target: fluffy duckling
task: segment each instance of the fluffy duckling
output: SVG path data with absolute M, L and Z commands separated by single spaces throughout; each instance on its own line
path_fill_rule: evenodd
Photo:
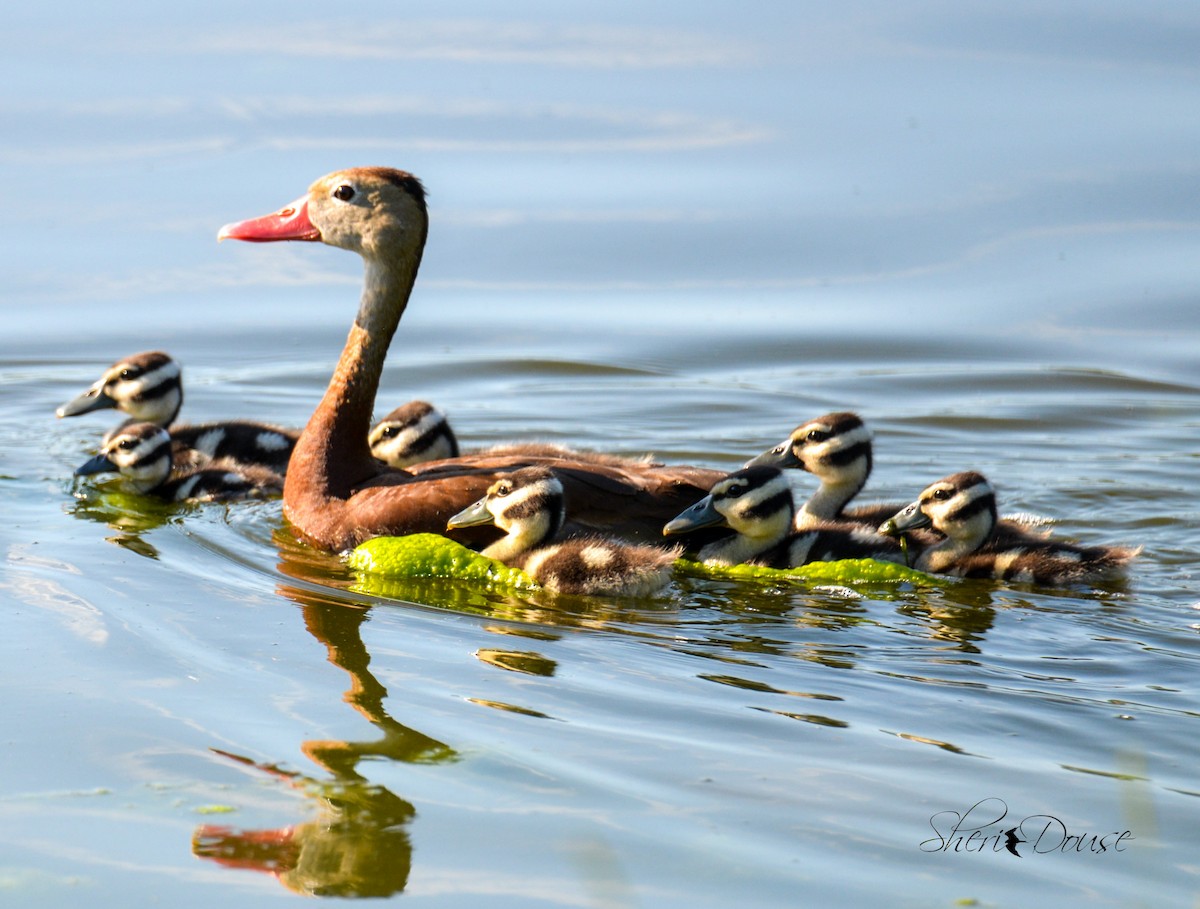
M 187 469 L 172 476 L 172 440 L 167 431 L 152 423 L 140 422 L 125 425 L 112 432 L 103 444 L 101 452 L 79 467 L 74 475 L 83 476 L 111 472 L 119 473 L 133 491 L 174 502 L 191 501 L 223 501 L 246 498 L 259 498 L 281 494 L 283 481 L 279 475 L 265 468 L 215 462 L 211 466 Z
M 672 564 L 679 555 L 679 549 L 665 550 L 657 547 L 629 545 L 593 536 L 554 541 L 565 521 L 564 487 L 548 468 L 527 466 L 498 479 L 480 500 L 452 517 L 447 524 L 451 528 L 493 523 L 508 535 L 482 550 L 482 554 L 523 570 L 548 589 L 570 594 L 643 596 L 653 593 L 669 582 Z
M 281 474 L 285 472 L 299 432 L 256 421 L 236 420 L 175 425 L 183 402 L 182 371 L 178 363 L 163 351 L 145 351 L 123 359 L 114 364 L 86 391 L 57 409 L 57 417 L 70 417 L 110 408 L 126 413 L 131 418 L 115 432 L 131 423 L 148 422 L 170 431 L 176 467 L 198 466 L 214 460 L 225 459 L 246 465 L 262 466 Z
M 791 490 L 782 472 L 777 467 L 753 466 L 732 473 L 716 483 L 706 497 L 668 523 L 663 530 L 664 535 L 680 534 L 707 527 L 720 526 L 731 528 L 735 533 L 705 545 L 698 553 L 699 560 L 707 564 L 724 566 L 747 563 L 774 568 L 789 568 L 816 561 L 865 558 L 904 562 L 904 555 L 898 544 L 867 528 L 855 525 L 821 524 L 798 531 L 794 529 L 795 511 Z
M 372 455 L 391 467 L 404 468 L 423 462 L 459 457 L 460 453 L 458 441 L 445 415 L 430 403 L 415 399 L 396 408 L 373 426 L 368 437 Z
M 1106 546 L 1083 547 L 1031 535 L 996 538 L 997 509 L 994 491 L 986 479 L 978 472 L 960 472 L 942 479 L 923 490 L 918 498 L 881 525 L 880 532 L 896 536 L 913 528 L 930 526 L 945 536 L 944 540 L 925 549 L 917 558 L 915 567 L 924 571 L 962 577 L 991 578 L 1046 585 L 1060 585 L 1113 579 L 1122 575 L 1139 550 Z

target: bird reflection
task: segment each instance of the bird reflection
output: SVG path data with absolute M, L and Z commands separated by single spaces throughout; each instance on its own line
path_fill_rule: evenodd
M 454 749 L 391 718 L 383 705 L 388 691 L 369 670 L 370 657 L 360 632 L 369 610 L 299 586 L 279 584 L 279 592 L 301 605 L 307 630 L 326 648 L 329 661 L 348 673 L 352 683 L 342 698 L 382 734 L 368 741 L 309 740 L 300 745 L 304 754 L 333 777 L 326 781 L 222 751 L 217 753 L 287 782 L 311 800 L 316 816 L 310 821 L 275 829 L 247 830 L 220 825 L 200 825 L 192 839 L 193 854 L 224 866 L 270 873 L 288 890 L 312 896 L 385 897 L 401 892 L 407 883 L 412 861 L 412 846 L 408 828 L 417 814 L 412 804 L 371 781 L 357 770 L 362 759 L 380 757 L 404 763 L 442 763 L 457 759 Z

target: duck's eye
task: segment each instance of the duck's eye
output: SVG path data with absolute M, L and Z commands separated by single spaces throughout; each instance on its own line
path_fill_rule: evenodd
M 496 491 L 496 495 L 502 497 L 509 495 L 512 490 L 511 484 L 504 483 L 497 486 Z
M 141 370 L 135 367 L 126 367 L 121 370 L 119 374 L 119 379 L 126 380 L 136 378 L 141 375 Z
M 735 485 L 726 489 L 724 494 L 728 498 L 736 498 L 742 495 L 746 488 L 744 485 Z
M 123 450 L 130 450 L 137 446 L 137 440 L 130 438 L 121 438 L 118 443 L 118 447 Z
M 951 496 L 951 491 L 946 489 L 937 489 L 932 494 L 932 498 L 941 501 L 948 500 Z
M 806 437 L 806 440 L 812 442 L 823 442 L 829 438 L 829 433 L 818 429 L 814 429 L 809 432 Z
M 347 202 L 354 198 L 355 194 L 354 188 L 347 184 L 341 184 L 333 190 L 332 196 L 341 201 Z
M 394 438 L 399 433 L 400 429 L 398 426 L 392 425 L 384 427 L 381 434 L 382 438 L 389 439 Z

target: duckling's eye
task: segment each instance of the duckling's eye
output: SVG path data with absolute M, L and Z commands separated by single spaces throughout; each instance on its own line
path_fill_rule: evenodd
M 728 498 L 735 498 L 740 497 L 746 488 L 744 485 L 735 485 L 725 489 L 725 496 Z
M 381 433 L 382 438 L 389 439 L 394 438 L 399 432 L 399 427 L 393 425 L 389 425 L 384 428 Z
M 829 433 L 821 430 L 814 429 L 809 432 L 806 437 L 806 440 L 812 442 L 822 442 L 828 439 L 830 435 Z
M 121 438 L 118 443 L 118 447 L 123 450 L 130 450 L 137 446 L 137 440 L 130 438 Z
M 932 492 L 931 498 L 942 501 L 949 499 L 951 496 L 950 490 L 946 489 L 938 489 Z
M 142 370 L 136 367 L 126 367 L 121 370 L 118 377 L 123 380 L 127 380 L 139 377 L 142 373 Z
M 340 201 L 347 202 L 354 198 L 355 194 L 354 188 L 347 184 L 341 184 L 333 190 L 332 195 Z
M 496 489 L 496 495 L 502 497 L 509 495 L 511 493 L 512 489 L 511 485 L 507 483 L 502 483 Z

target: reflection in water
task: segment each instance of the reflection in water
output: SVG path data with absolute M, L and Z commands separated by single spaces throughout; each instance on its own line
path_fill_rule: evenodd
M 148 496 L 134 495 L 119 491 L 120 481 L 112 481 L 93 487 L 83 487 L 75 495 L 75 499 L 67 512 L 76 517 L 101 523 L 118 532 L 115 536 L 107 537 L 108 541 L 144 557 L 158 559 L 158 550 L 144 538 L 146 534 L 170 522 L 175 516 L 197 506 L 190 504 L 168 504 Z
M 416 816 L 413 806 L 384 788 L 359 781 L 322 782 L 265 765 L 257 765 L 245 758 L 218 752 L 288 780 L 314 802 L 317 818 L 311 821 L 278 829 L 244 830 L 218 825 L 200 825 L 193 834 L 192 853 L 227 867 L 272 873 L 288 890 L 313 896 L 384 897 L 403 891 L 411 868 L 412 845 L 405 826 Z
M 557 662 L 532 651 L 513 651 L 485 648 L 477 651 L 475 655 L 481 661 L 507 670 L 546 677 L 553 676 L 557 668 Z
M 401 892 L 406 885 L 412 862 L 412 847 L 407 828 L 417 814 L 413 805 L 381 786 L 370 782 L 357 770 L 363 758 L 382 757 L 405 763 L 441 763 L 457 760 L 454 749 L 396 721 L 385 710 L 386 689 L 369 670 L 370 656 L 360 632 L 369 610 L 287 584 L 280 584 L 277 591 L 301 605 L 307 630 L 326 648 L 329 661 L 348 673 L 352 683 L 342 698 L 382 733 L 379 738 L 361 742 L 313 740 L 302 743 L 302 752 L 335 778 L 326 782 L 224 752 L 219 753 L 289 782 L 313 801 L 316 819 L 299 824 L 269 830 L 241 830 L 221 825 L 200 825 L 193 834 L 193 854 L 229 867 L 272 873 L 289 890 L 315 896 L 382 897 Z

